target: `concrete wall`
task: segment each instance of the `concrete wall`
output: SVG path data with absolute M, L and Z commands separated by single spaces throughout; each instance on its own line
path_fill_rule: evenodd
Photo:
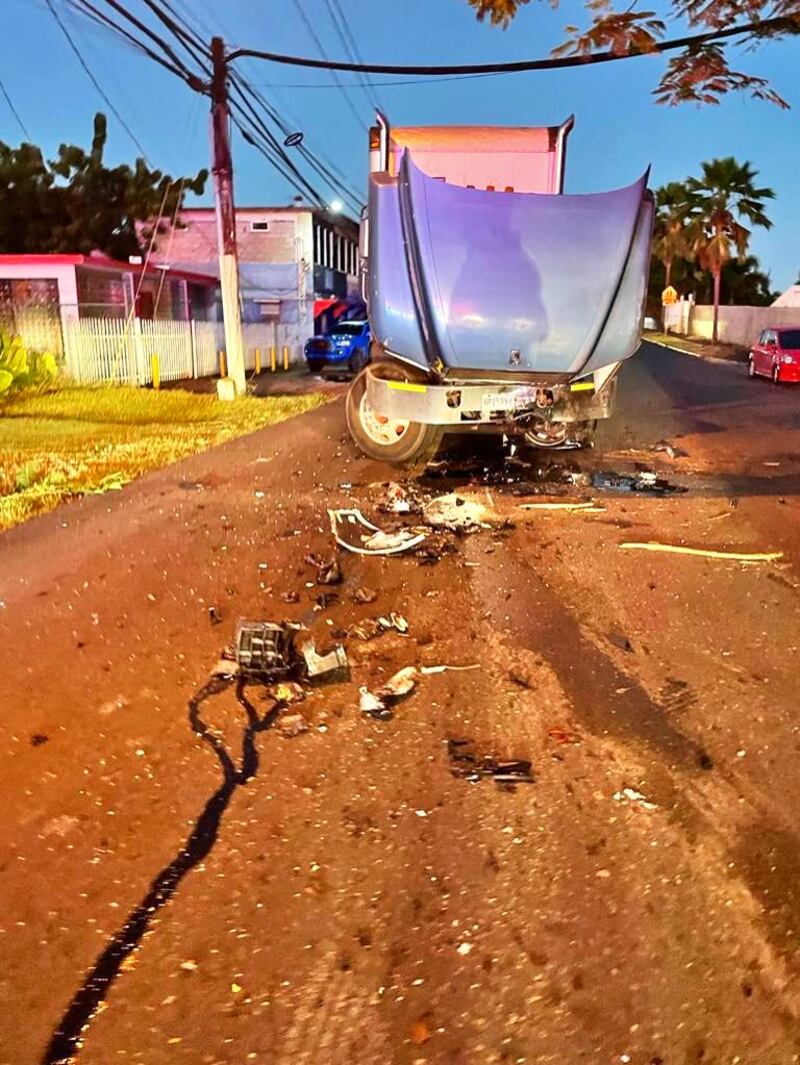
M 747 347 L 751 346 L 764 328 L 776 326 L 800 325 L 800 308 L 778 307 L 722 306 L 719 310 L 719 322 L 718 335 L 721 342 Z M 665 309 L 665 326 L 668 331 L 678 334 L 711 339 L 713 324 L 713 306 L 695 305 L 683 300 Z

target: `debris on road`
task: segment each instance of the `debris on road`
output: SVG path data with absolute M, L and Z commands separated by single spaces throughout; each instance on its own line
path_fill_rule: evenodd
M 338 584 L 342 582 L 343 578 L 342 572 L 338 562 L 335 558 L 328 561 L 315 554 L 310 554 L 306 556 L 305 563 L 317 570 L 316 581 L 317 584 L 328 585 Z
M 421 672 L 416 666 L 407 666 L 397 672 L 383 685 L 375 693 L 379 699 L 384 701 L 400 699 L 411 693 L 416 685 L 417 675 Z
M 281 735 L 285 738 L 293 738 L 309 730 L 309 725 L 305 718 L 300 713 L 292 713 L 290 714 L 283 714 L 279 716 L 275 726 Z
M 688 453 L 682 449 L 672 444 L 665 440 L 659 440 L 653 447 L 653 451 L 658 452 L 664 452 L 672 459 L 687 457 Z
M 313 640 L 305 644 L 301 649 L 306 668 L 307 676 L 310 681 L 328 681 L 349 679 L 349 666 L 345 650 L 341 645 L 337 645 L 329 652 L 325 654 L 318 654 Z
M 364 641 L 368 641 L 382 634 L 393 630 L 401 634 L 407 634 L 409 626 L 407 620 L 401 615 L 393 612 L 387 617 L 381 617 L 365 619 L 349 627 L 346 631 L 349 636 L 354 636 Z
M 215 606 L 208 606 L 208 614 L 209 620 L 212 626 L 217 625 L 221 623 L 223 619 L 218 612 Z
M 378 509 L 384 512 L 399 514 L 407 514 L 419 509 L 419 505 L 416 500 L 412 500 L 407 489 L 403 486 L 395 482 L 387 482 L 381 486 L 384 490 L 384 498 L 378 505 Z
M 485 525 L 486 508 L 478 502 L 466 500 L 454 492 L 434 498 L 422 507 L 424 520 L 434 527 L 443 527 L 451 531 L 471 532 Z
M 239 673 L 245 676 L 256 676 L 262 679 L 278 680 L 287 676 L 292 666 L 294 631 L 290 626 L 272 622 L 240 620 L 237 624 L 235 639 L 235 660 Z
M 369 522 L 358 509 L 328 510 L 333 537 L 339 545 L 352 552 L 365 555 L 387 555 L 400 553 L 409 550 L 421 543 L 427 537 L 425 532 L 414 532 L 406 528 L 393 532 L 386 532 Z
M 560 745 L 578 745 L 580 742 L 580 738 L 578 735 L 560 727 L 553 727 L 548 732 L 548 736 Z
M 362 604 L 369 604 L 375 601 L 378 597 L 378 593 L 374 590 L 365 586 L 361 586 L 356 588 L 351 597 L 354 602 Z
M 612 797 L 614 801 L 621 802 L 626 800 L 630 802 L 638 804 L 642 809 L 649 810 L 654 810 L 658 808 L 656 804 L 651 802 L 640 792 L 635 789 L 629 787 L 625 787 L 620 791 L 615 792 Z
M 626 652 L 632 653 L 634 649 L 629 639 L 623 634 L 615 632 L 606 633 L 606 638 L 615 646 Z
M 298 603 L 300 599 L 299 593 L 295 591 L 289 591 L 281 593 L 280 597 L 283 602 L 290 604 Z
M 359 689 L 359 708 L 361 712 L 376 719 L 384 721 L 391 720 L 393 716 L 392 710 L 388 708 L 382 700 L 364 686 Z
M 545 502 L 520 504 L 520 509 L 525 510 L 560 511 L 592 513 L 601 513 L 606 511 L 606 507 L 597 505 L 594 501 L 587 501 L 583 502 Z
M 619 545 L 620 549 L 627 550 L 641 550 L 655 552 L 671 553 L 695 556 L 713 559 L 746 562 L 764 562 L 780 560 L 783 556 L 783 552 L 757 552 L 751 553 L 687 547 L 687 546 L 650 541 L 651 542 L 624 542 Z
M 474 741 L 467 738 L 447 739 L 447 751 L 451 766 L 451 773 L 454 777 L 472 782 L 477 782 L 484 778 L 491 778 L 499 785 L 511 785 L 535 782 L 531 769 L 532 763 L 525 759 L 500 760 L 490 755 L 478 756 L 475 752 Z
M 290 704 L 305 699 L 306 694 L 301 685 L 295 682 L 283 682 L 274 686 L 270 694 L 279 702 Z

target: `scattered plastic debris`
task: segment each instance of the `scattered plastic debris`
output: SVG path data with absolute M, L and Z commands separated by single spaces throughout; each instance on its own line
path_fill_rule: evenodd
M 619 545 L 622 550 L 639 550 L 697 556 L 706 558 L 724 560 L 744 562 L 765 562 L 778 560 L 783 557 L 783 552 L 761 552 L 749 553 L 686 547 L 687 546 L 670 544 L 650 541 L 652 542 L 624 542 Z
M 649 810 L 654 810 L 658 808 L 656 804 L 649 801 L 641 792 L 629 787 L 625 787 L 620 791 L 615 792 L 612 797 L 614 801 L 621 802 L 626 800 L 630 802 L 638 804 L 642 809 Z
M 534 777 L 531 770 L 531 761 L 523 759 L 500 760 L 490 755 L 477 756 L 472 739 L 461 738 L 447 740 L 447 750 L 453 776 L 473 782 L 477 782 L 484 778 L 491 778 L 499 785 L 512 786 L 521 783 L 534 783 Z
M 346 630 L 348 635 L 356 637 L 364 641 L 368 641 L 386 632 L 394 630 L 402 634 L 407 633 L 409 626 L 407 620 L 399 614 L 393 612 L 387 617 L 381 617 L 364 620 L 351 626 Z
M 376 719 L 384 721 L 391 720 L 393 716 L 392 710 L 388 708 L 382 700 L 364 686 L 359 689 L 359 708 L 361 712 Z
M 352 552 L 365 555 L 388 555 L 404 552 L 422 543 L 426 536 L 425 532 L 414 532 L 406 528 L 395 532 L 384 532 L 367 520 L 358 509 L 328 510 L 333 537 L 339 545 Z
M 313 641 L 309 641 L 302 648 L 302 655 L 305 663 L 308 679 L 312 681 L 323 681 L 343 680 L 349 678 L 349 666 L 345 650 L 341 645 L 337 645 L 329 652 L 325 654 L 319 654 Z
M 475 530 L 485 524 L 486 508 L 480 503 L 467 500 L 455 493 L 451 493 L 434 498 L 423 506 L 423 516 L 426 522 L 435 527 L 443 527 L 451 531 L 459 531 L 466 532 Z
M 378 698 L 385 701 L 392 700 L 397 700 L 406 696 L 414 689 L 420 670 L 414 666 L 407 666 L 397 672 L 383 685 L 375 692 Z

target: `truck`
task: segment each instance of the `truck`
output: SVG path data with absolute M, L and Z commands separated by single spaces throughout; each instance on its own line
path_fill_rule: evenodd
M 361 226 L 361 268 L 372 338 L 371 362 L 353 381 L 346 399 L 347 429 L 365 454 L 399 465 L 424 463 L 436 452 L 444 432 L 496 432 L 542 449 L 590 446 L 598 420 L 612 415 L 619 368 L 640 346 L 654 210 L 647 172 L 628 187 L 600 193 L 564 194 L 566 146 L 575 119 L 550 127 L 431 126 L 394 128 L 380 112 L 370 134 L 369 195 Z

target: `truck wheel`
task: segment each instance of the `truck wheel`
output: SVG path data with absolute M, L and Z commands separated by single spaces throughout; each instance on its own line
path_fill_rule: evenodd
M 542 422 L 524 434 L 525 441 L 531 446 L 542 449 L 554 449 L 574 447 L 592 447 L 597 424 L 596 420 L 580 422 Z
M 369 360 L 367 353 L 363 348 L 358 348 L 351 356 L 349 360 L 349 369 L 354 374 L 360 373 L 365 367 Z
M 386 419 L 376 413 L 368 403 L 366 387 L 366 370 L 363 370 L 352 383 L 348 391 L 346 403 L 346 421 L 351 437 L 362 452 L 371 457 L 399 465 L 414 464 L 423 465 L 434 455 L 442 436 L 442 427 L 410 421 Z M 399 365 L 391 369 L 398 379 L 410 380 L 412 376 Z

